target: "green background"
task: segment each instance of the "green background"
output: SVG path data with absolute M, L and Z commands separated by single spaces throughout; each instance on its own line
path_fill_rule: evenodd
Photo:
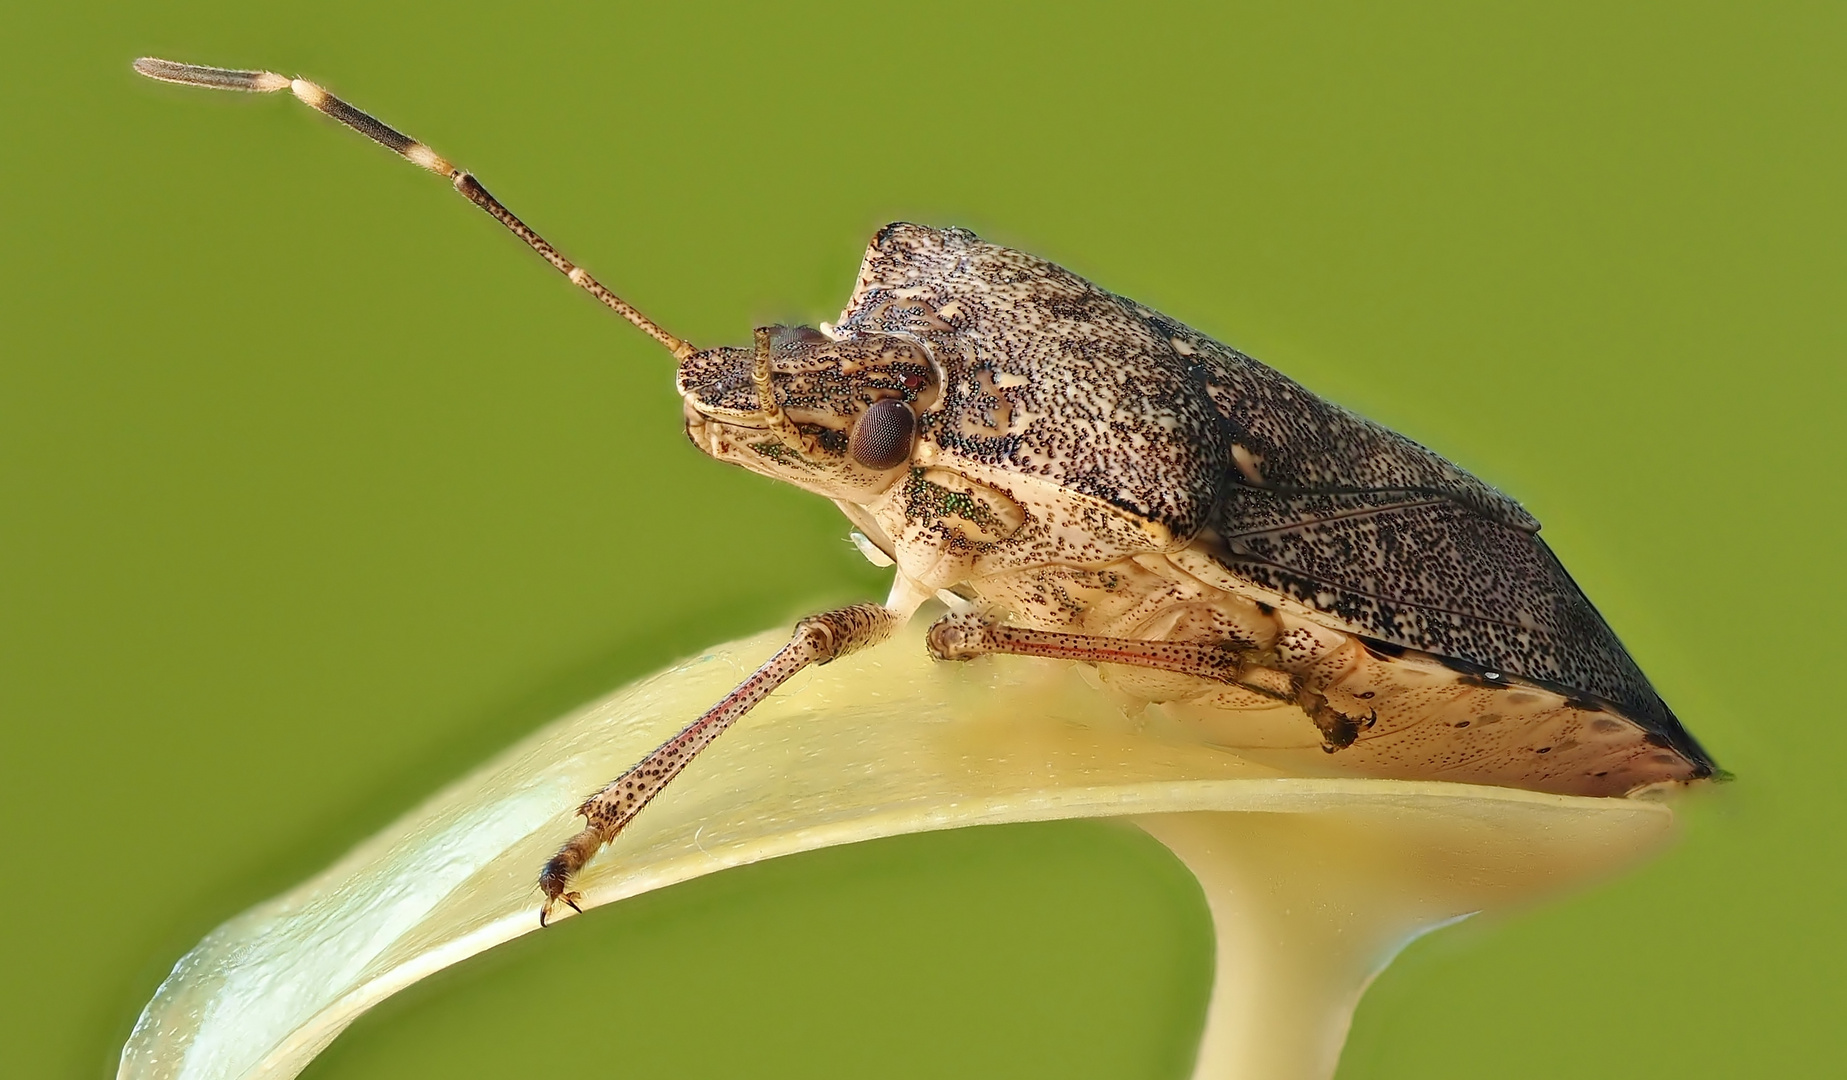
M 1687 807 L 1681 844 L 1637 873 L 1566 903 L 1425 938 L 1379 980 L 1359 1010 L 1342 1077 L 1817 1075 L 1837 1071 L 1843 1039 L 1842 540 L 1845 12 L 1842 4 L 1252 5 L 497 5 L 467 1 L 409 9 L 331 1 L 10 9 L 0 79 L 0 707 L 3 711 L 0 1070 L 15 1076 L 101 1077 L 166 968 L 214 924 L 313 871 L 470 766 L 566 708 L 703 646 L 882 588 L 827 503 L 700 457 L 682 438 L 667 356 L 556 277 L 443 185 L 292 103 L 159 87 L 130 74 L 136 54 L 305 73 L 435 146 L 664 325 L 700 344 L 745 343 L 753 323 L 832 318 L 872 231 L 891 218 L 960 225 L 1049 257 L 1254 353 L 1322 393 L 1407 432 L 1519 496 L 1671 703 L 1739 781 Z M 1094 823 L 925 836 L 790 859 L 688 884 L 530 937 L 427 981 L 358 1023 L 307 1074 L 315 1078 L 508 1075 L 1180 1077 L 1208 986 L 1208 925 L 1193 883 L 1151 840 Z

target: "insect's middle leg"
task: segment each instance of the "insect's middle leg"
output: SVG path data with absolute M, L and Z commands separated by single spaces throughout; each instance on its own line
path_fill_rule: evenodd
M 541 871 L 539 882 L 545 895 L 540 916 L 543 926 L 556 902 L 576 908 L 580 895 L 569 890 L 570 878 L 723 731 L 791 677 L 810 664 L 820 664 L 885 640 L 905 619 L 897 610 L 868 602 L 802 619 L 788 643 L 713 707 L 581 805 L 577 812 L 586 819 L 586 827 L 566 842 Z
M 1256 650 L 1227 645 L 1186 641 L 1146 640 L 1052 632 L 1008 625 L 976 611 L 946 615 L 931 626 L 925 639 L 932 655 L 939 660 L 966 660 L 997 653 L 1065 659 L 1093 663 L 1110 663 L 1169 671 L 1237 685 L 1298 705 L 1322 732 L 1323 748 L 1330 753 L 1350 745 L 1377 717 L 1351 717 L 1336 710 L 1322 693 L 1305 684 L 1300 676 L 1289 676 L 1290 693 L 1278 693 L 1269 680 L 1256 675 L 1278 670 Z

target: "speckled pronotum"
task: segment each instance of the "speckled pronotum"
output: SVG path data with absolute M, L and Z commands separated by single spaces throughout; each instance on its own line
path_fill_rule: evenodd
M 789 642 L 738 687 L 578 808 L 586 823 L 539 872 L 542 922 L 559 902 L 577 907 L 572 877 L 722 732 L 799 670 L 881 642 L 935 596 L 951 604 L 926 637 L 939 660 L 1005 652 L 1082 661 L 1130 703 L 1160 708 L 1207 739 L 1278 748 L 1320 745 L 1330 767 L 1374 776 L 1497 784 L 1565 794 L 1612 795 L 1713 776 L 1715 765 L 1668 708 L 1539 536 L 1539 524 L 1513 500 L 1411 440 L 1331 404 L 1240 352 L 1034 256 L 983 242 L 967 231 L 893 223 L 874 237 L 843 315 L 834 326 L 756 329 L 752 347 L 699 349 L 670 334 L 561 255 L 464 172 L 426 147 L 302 79 L 141 59 L 136 70 L 162 81 L 254 92 L 290 91 L 303 102 L 446 179 L 578 285 L 667 348 L 675 358 L 688 436 L 701 451 L 831 499 L 847 517 L 867 558 L 895 569 L 889 597 L 802 619 Z

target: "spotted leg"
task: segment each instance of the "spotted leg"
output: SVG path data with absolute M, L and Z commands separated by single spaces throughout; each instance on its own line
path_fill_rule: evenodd
M 1237 685 L 1298 705 L 1321 730 L 1324 750 L 1331 753 L 1351 745 L 1362 731 L 1376 722 L 1376 714 L 1355 718 L 1334 710 L 1323 694 L 1305 685 L 1301 677 L 1288 675 L 1288 692 L 1280 691 L 1269 676 L 1275 670 L 1257 650 L 1228 645 L 1183 641 L 1143 640 L 1052 632 L 1008 625 L 978 611 L 949 614 L 932 625 L 926 637 L 929 650 L 936 659 L 959 661 L 999 653 L 1116 664 L 1164 670 Z
M 718 703 L 584 803 L 576 811 L 586 819 L 586 827 L 566 842 L 543 868 L 538 880 L 544 895 L 539 921 L 545 926 L 555 904 L 561 902 L 577 910 L 581 895 L 568 889 L 572 876 L 634 817 L 717 736 L 796 673 L 811 664 L 825 664 L 838 657 L 885 640 L 904 619 L 898 610 L 867 602 L 802 619 L 788 643 Z

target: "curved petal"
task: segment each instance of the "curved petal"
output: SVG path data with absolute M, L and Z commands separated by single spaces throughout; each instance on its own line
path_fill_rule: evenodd
M 1330 1076 L 1353 1007 L 1366 982 L 1410 937 L 1461 915 L 1610 870 L 1661 841 L 1672 818 L 1662 805 L 1631 800 L 1565 798 L 1508 789 L 1301 775 L 1287 757 L 1263 762 L 1188 740 L 1180 728 L 1131 720 L 1072 665 L 1008 658 L 952 666 L 928 661 L 916 626 L 894 643 L 803 674 L 723 737 L 579 877 L 587 908 L 761 858 L 903 833 L 987 823 L 1129 815 L 1177 852 L 1204 885 L 1218 931 L 1219 968 L 1199 1076 Z M 142 1014 L 120 1059 L 122 1080 L 292 1077 L 364 1010 L 427 974 L 537 927 L 536 869 L 577 826 L 571 808 L 723 693 L 785 640 L 780 631 L 717 648 L 560 719 L 436 796 L 314 878 L 222 925 L 179 961 Z

